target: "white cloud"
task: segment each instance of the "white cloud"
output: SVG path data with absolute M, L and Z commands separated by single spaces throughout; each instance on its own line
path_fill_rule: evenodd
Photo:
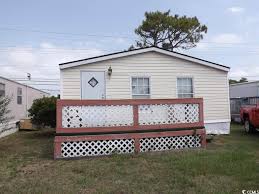
M 259 22 L 259 18 L 255 16 L 249 16 L 245 18 L 245 22 L 249 24 L 254 24 Z
M 90 57 L 100 55 L 104 53 L 103 50 L 90 47 L 78 47 L 74 48 L 70 47 L 65 47 L 57 46 L 51 43 L 47 42 L 43 42 L 37 47 L 29 47 L 21 46 L 5 48 L 0 52 L 0 66 L 1 68 L 0 75 L 8 78 L 26 78 L 27 72 L 31 73 L 32 79 L 59 79 L 59 63 Z M 38 88 L 46 88 L 46 86 L 38 86 Z
M 114 40 L 119 44 L 128 44 L 128 41 L 124 38 L 118 38 Z
M 236 6 L 234 6 L 229 8 L 226 10 L 232 13 L 242 13 L 246 10 L 244 8 Z
M 212 49 L 216 49 L 214 48 L 222 45 L 220 45 L 221 43 L 224 47 L 228 48 L 234 46 L 230 44 L 241 43 L 243 42 L 243 38 L 240 36 L 236 34 L 230 33 L 222 33 L 224 34 L 219 34 L 206 39 L 208 42 L 204 41 L 206 42 L 200 41 L 202 42 L 197 43 L 197 47 L 196 45 L 195 50 L 199 50 L 202 51 Z
M 229 74 L 230 79 L 231 78 L 235 78 L 244 77 L 248 76 L 248 74 L 245 70 L 239 69 L 233 69 L 235 70 L 231 70 Z
M 230 33 L 222 33 L 224 34 L 220 34 L 212 38 L 212 42 L 215 43 L 213 42 L 218 43 L 224 43 L 222 44 L 227 43 L 232 44 L 239 43 L 243 42 L 243 41 L 242 37 L 236 34 Z
M 44 42 L 40 44 L 41 49 L 42 48 L 46 48 L 46 49 L 50 48 L 54 48 L 56 47 L 52 44 L 48 42 Z
M 254 63 L 254 64 L 243 62 L 245 63 L 239 64 L 237 64 L 232 66 L 230 71 L 229 76 L 232 79 L 240 79 L 242 77 L 247 77 L 249 81 L 255 80 L 259 80 L 259 68 L 258 64 Z
M 8 57 L 10 63 L 14 64 L 27 65 L 33 65 L 36 61 L 37 60 L 35 55 L 31 52 L 31 48 L 17 47 L 15 48 L 9 49 L 9 52 L 7 53 Z
M 200 50 L 204 50 L 208 49 L 210 45 L 208 43 L 204 42 L 200 42 L 196 44 L 198 45 L 194 48 Z
M 123 49 L 128 48 L 131 43 L 127 38 L 119 37 L 118 38 L 106 39 L 101 39 L 97 41 L 102 45 L 111 45 L 116 44 L 118 48 L 122 48 Z
M 16 77 L 24 75 L 24 72 L 29 72 L 34 71 L 35 73 L 34 77 L 49 77 L 49 73 L 56 77 L 59 77 L 58 66 L 59 63 L 85 58 L 98 55 L 103 54 L 102 50 L 94 48 L 82 48 L 78 47 L 76 48 L 66 47 L 62 47 L 56 46 L 50 43 L 44 42 L 46 43 L 41 43 L 39 47 L 28 47 L 18 46 L 14 48 L 5 48 L 5 52 L 0 52 L 0 58 L 3 59 L 1 66 L 5 66 L 14 71 L 20 70 L 19 74 L 14 74 L 8 71 L 5 72 L 1 71 L 0 74 Z

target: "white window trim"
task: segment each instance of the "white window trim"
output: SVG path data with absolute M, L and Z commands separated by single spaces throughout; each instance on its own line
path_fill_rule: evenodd
M 195 84 L 195 81 L 194 76 L 184 75 L 182 76 L 177 76 L 176 79 L 176 98 L 180 98 L 178 96 L 178 80 L 177 82 L 178 78 L 191 78 L 192 80 L 192 86 L 193 94 L 192 92 L 193 96 L 192 98 L 195 98 L 196 94 L 195 96 L 195 86 L 194 88 Z
M 130 88 L 131 98 L 133 98 L 133 96 L 149 96 L 151 99 L 151 76 L 143 75 L 133 75 L 135 76 L 130 76 Z M 135 78 L 148 78 L 149 80 L 149 94 L 133 94 L 132 87 L 132 79 Z

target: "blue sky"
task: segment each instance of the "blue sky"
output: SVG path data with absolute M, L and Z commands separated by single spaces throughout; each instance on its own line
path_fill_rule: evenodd
M 133 43 L 136 38 L 134 34 L 134 30 L 141 22 L 144 17 L 144 12 L 157 10 L 164 11 L 170 9 L 173 14 L 192 16 L 197 16 L 202 23 L 208 25 L 208 32 L 203 40 L 197 47 L 187 51 L 178 51 L 191 55 L 227 65 L 231 67 L 230 77 L 235 78 L 242 76 L 246 76 L 251 80 L 259 79 L 259 5 L 259 1 L 246 1 L 222 0 L 214 1 L 198 0 L 194 1 L 186 0 L 177 1 L 171 0 L 132 0 L 128 1 L 124 0 L 115 0 L 103 1 L 99 0 L 91 1 L 82 0 L 66 1 L 56 0 L 32 1 L 14 1 L 10 0 L 1 2 L 0 13 L 0 65 L 1 69 L 0 74 L 7 77 L 25 78 L 28 71 L 32 74 L 32 78 L 39 79 L 59 79 L 58 63 L 126 49 Z M 39 85 L 36 87 L 43 87 Z

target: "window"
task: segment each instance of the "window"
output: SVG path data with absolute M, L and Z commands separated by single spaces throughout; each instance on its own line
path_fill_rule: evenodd
M 192 98 L 193 96 L 193 79 L 191 78 L 177 78 L 177 86 L 178 98 Z
M 22 88 L 19 88 L 18 86 L 17 91 L 17 104 L 22 104 Z
M 0 84 L 0 97 L 4 97 L 5 95 L 5 84 L 1 83 Z
M 150 96 L 150 82 L 149 78 L 145 77 L 132 77 L 132 97 L 135 98 L 149 98 Z

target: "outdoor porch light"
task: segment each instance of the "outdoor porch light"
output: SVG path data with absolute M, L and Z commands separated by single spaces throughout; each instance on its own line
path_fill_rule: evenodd
M 112 70 L 111 65 L 108 69 L 108 75 L 111 76 L 112 72 Z

